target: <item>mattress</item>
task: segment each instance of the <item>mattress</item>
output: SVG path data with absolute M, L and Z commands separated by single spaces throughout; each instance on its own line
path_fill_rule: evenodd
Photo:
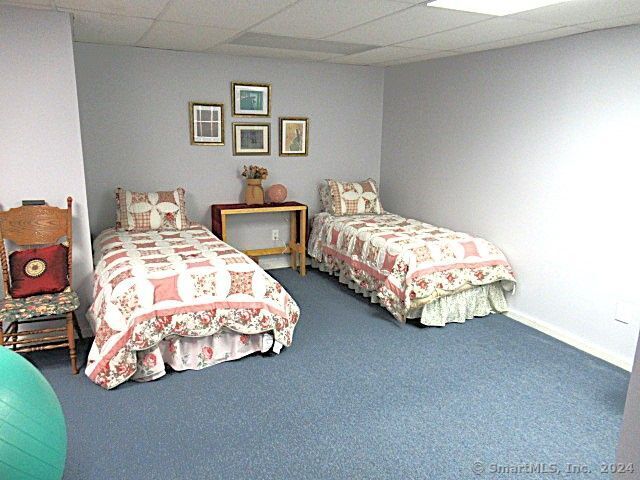
M 189 351 L 194 352 L 197 347 L 207 357 L 201 367 L 216 363 L 228 353 L 228 359 L 263 349 L 264 337 L 252 338 L 250 342 L 244 343 L 251 335 L 270 333 L 277 345 L 290 346 L 300 312 L 296 303 L 280 284 L 248 257 L 217 238 L 203 226 L 195 225 L 186 230 L 176 231 L 126 232 L 107 229 L 95 239 L 94 299 L 87 316 L 95 332 L 95 338 L 88 357 L 86 373 L 91 380 L 105 388 L 112 388 L 132 377 L 143 378 L 157 377 L 158 371 L 144 372 L 146 365 L 171 357 L 168 345 L 180 346 L 189 344 Z M 217 334 L 215 338 L 198 342 L 168 341 L 182 338 L 206 338 Z M 215 345 L 206 343 L 214 340 L 221 343 L 221 348 L 216 353 Z M 193 368 L 193 361 L 184 360 L 182 367 Z M 203 346 L 214 348 L 212 356 Z M 222 331 L 234 333 L 222 335 Z

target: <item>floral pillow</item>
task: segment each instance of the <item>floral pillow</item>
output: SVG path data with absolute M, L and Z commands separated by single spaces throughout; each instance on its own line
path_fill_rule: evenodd
M 328 186 L 330 198 L 330 207 L 327 211 L 335 215 L 378 214 L 384 213 L 379 199 L 377 186 L 375 180 L 369 179 L 359 182 L 342 182 L 331 179 L 326 180 Z
M 318 189 L 320 196 L 322 211 L 327 212 L 332 212 L 331 203 L 331 195 L 329 186 L 326 180 L 323 180 L 319 186 Z
M 185 191 L 181 188 L 171 191 L 147 192 L 132 192 L 118 187 L 115 192 L 117 209 L 116 220 L 116 229 L 130 231 L 169 230 L 182 230 L 190 227 L 190 223 L 187 217 L 184 198 Z

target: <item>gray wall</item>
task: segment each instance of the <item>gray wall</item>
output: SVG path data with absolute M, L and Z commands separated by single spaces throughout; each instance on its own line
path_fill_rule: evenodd
M 519 283 L 516 295 L 509 301 L 514 311 L 590 348 L 631 366 L 638 328 L 613 321 L 617 301 L 637 302 L 638 236 L 638 135 L 640 131 L 640 26 L 599 31 L 557 40 L 385 69 L 382 168 L 382 195 L 384 208 L 440 225 L 474 233 L 497 243 L 512 261 Z
M 615 478 L 630 480 L 636 480 L 640 479 L 640 346 L 636 348 L 635 360 L 629 385 L 626 400 L 620 440 L 617 452 L 616 461 L 623 464 L 634 463 L 634 473 L 625 472 L 618 474 Z
M 319 201 L 316 186 L 321 179 L 328 177 L 359 179 L 379 176 L 382 124 L 383 70 L 378 68 L 306 63 L 280 60 L 165 51 L 152 49 L 76 44 L 75 49 L 80 112 L 92 234 L 113 225 L 115 213 L 113 190 L 117 186 L 140 191 L 184 187 L 187 191 L 188 212 L 192 219 L 210 226 L 209 205 L 213 203 L 236 202 L 241 199 L 243 184 L 239 172 L 243 164 L 257 163 L 265 166 L 271 171 L 266 184 L 283 183 L 288 187 L 290 199 L 308 203 L 313 211 L 319 210 Z M 225 110 L 225 145 L 221 147 L 191 146 L 189 142 L 188 101 L 223 102 Z M 272 114 L 270 118 L 231 118 L 230 82 L 235 80 L 272 83 Z M 232 122 L 269 122 L 271 126 L 271 157 L 232 156 Z M 288 236 L 286 219 L 234 219 L 229 234 L 230 243 L 243 248 L 272 246 L 270 228 L 279 228 L 281 240 Z M 278 157 L 278 116 L 307 116 L 310 120 L 310 152 L 308 157 Z
M 22 199 L 46 199 L 50 205 L 66 207 L 66 199 L 70 194 L 74 199 L 74 286 L 83 301 L 79 312 L 84 330 L 88 327 L 82 320 L 91 298 L 92 266 L 89 227 L 73 56 L 70 19 L 69 14 L 0 6 L 0 148 L 0 205 L 3 210 L 19 206 Z

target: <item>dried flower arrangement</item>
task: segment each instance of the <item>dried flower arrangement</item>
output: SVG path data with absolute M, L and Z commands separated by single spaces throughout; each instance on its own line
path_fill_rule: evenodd
M 264 167 L 257 165 L 249 165 L 247 168 L 246 164 L 243 169 L 242 176 L 248 179 L 261 179 L 263 180 L 267 178 L 268 174 L 268 170 Z

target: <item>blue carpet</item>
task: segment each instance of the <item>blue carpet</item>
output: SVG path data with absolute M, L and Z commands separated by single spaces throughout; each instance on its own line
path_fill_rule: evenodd
M 289 269 L 272 272 L 300 304 L 302 315 L 291 347 L 276 357 L 253 356 L 198 371 L 174 373 L 149 384 L 128 383 L 108 392 L 91 383 L 83 374 L 72 378 L 64 351 L 42 352 L 29 356 L 50 380 L 62 403 L 69 426 L 69 452 L 65 479 L 167 480 L 277 478 L 299 479 L 404 478 L 460 479 L 479 478 L 550 478 L 550 474 L 492 474 L 496 467 L 561 469 L 556 478 L 607 478 L 600 474 L 600 464 L 614 460 L 629 374 L 498 314 L 438 329 L 396 324 L 387 312 L 354 293 L 327 275 L 313 270 L 303 279 Z M 590 469 L 591 474 L 571 475 L 564 471 L 566 463 Z M 473 475 L 474 462 L 483 462 L 484 474 Z

